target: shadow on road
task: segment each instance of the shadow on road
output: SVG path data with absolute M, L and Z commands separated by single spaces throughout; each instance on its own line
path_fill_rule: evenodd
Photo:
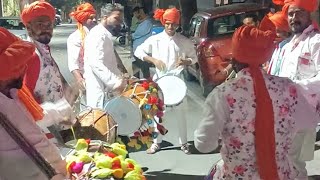
M 194 175 L 189 175 L 173 174 L 167 173 L 171 170 L 169 169 L 165 169 L 167 170 L 159 171 L 149 172 L 145 175 L 148 180 L 200 180 L 204 179 L 204 176 Z
M 312 180 L 320 180 L 320 175 L 312 175 L 314 176 L 309 176 L 309 178 L 307 179 Z

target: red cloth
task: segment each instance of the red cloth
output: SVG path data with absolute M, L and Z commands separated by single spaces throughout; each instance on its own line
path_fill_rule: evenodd
M 80 5 L 79 5 L 76 10 L 77 11 L 75 11 L 71 13 L 70 12 L 70 16 L 75 18 L 75 20 L 82 24 L 92 15 L 95 15 L 96 13 L 96 11 L 93 6 L 89 3 L 85 3 Z
M 32 56 L 30 61 L 27 64 L 28 67 L 25 75 L 24 82 L 25 84 L 28 88 L 33 95 L 34 89 L 35 91 L 36 84 L 39 78 L 40 70 L 40 59 L 38 55 L 34 52 Z M 41 103 L 39 99 L 37 99 L 35 100 L 39 103 Z
M 47 16 L 51 19 L 52 23 L 55 19 L 55 17 L 56 13 L 54 8 L 50 3 L 43 1 L 36 1 L 32 3 L 28 6 L 29 7 L 24 8 L 21 14 L 21 18 L 24 25 L 25 25 L 34 19 L 40 16 Z
M 273 42 L 275 37 L 274 33 L 267 31 L 262 31 L 256 28 L 247 26 L 242 26 L 235 31 L 232 40 L 232 52 L 236 61 L 248 64 L 253 81 L 254 91 L 256 99 L 255 135 L 255 144 L 257 167 L 260 178 L 266 180 L 279 180 L 278 176 L 276 158 L 275 159 L 276 147 L 275 142 L 274 115 L 272 101 L 269 94 L 259 65 L 264 63 L 270 59 L 270 54 L 269 49 L 273 46 Z
M 165 21 L 170 21 L 172 23 L 176 24 L 180 24 L 180 14 L 179 10 L 175 8 L 172 8 L 170 9 L 165 10 L 161 9 L 157 9 L 154 14 L 154 18 L 158 20 L 160 20 L 160 21 L 163 25 L 167 22 Z
M 290 5 L 294 5 L 305 10 L 309 12 L 315 12 L 319 7 L 318 0 L 285 0 L 284 3 L 284 5 L 282 11 L 285 13 L 289 12 L 288 11 L 288 9 Z
M 0 65 L 1 69 L 0 74 L 0 80 L 8 80 L 16 78 L 22 76 L 26 69 L 28 61 L 30 61 L 33 54 L 35 50 L 35 45 L 29 42 L 23 41 L 12 34 L 7 30 L 3 28 L 0 28 Z M 41 120 L 43 117 L 43 110 L 40 106 L 34 99 L 28 88 L 24 84 L 22 88 L 18 92 L 18 96 L 20 100 L 31 114 L 35 120 Z
M 277 28 L 283 31 L 289 32 L 290 30 L 288 22 L 287 17 L 285 14 L 280 11 L 276 13 L 270 17 L 269 18 Z

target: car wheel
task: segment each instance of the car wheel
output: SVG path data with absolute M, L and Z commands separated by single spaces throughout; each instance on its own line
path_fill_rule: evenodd
M 215 86 L 206 82 L 203 78 L 201 74 L 200 75 L 199 80 L 202 91 L 202 95 L 205 97 L 207 97 L 212 90 L 213 90 Z
M 194 81 L 196 79 L 188 70 L 184 69 L 182 73 L 183 73 L 183 76 L 186 81 Z

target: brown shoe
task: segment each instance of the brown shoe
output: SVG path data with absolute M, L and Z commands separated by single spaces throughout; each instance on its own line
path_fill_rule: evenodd
M 148 153 L 146 154 L 153 154 L 160 150 L 160 144 L 154 143 L 153 143 L 149 149 L 148 148 L 146 152 Z
M 188 143 L 184 144 L 181 146 L 181 150 L 186 154 L 191 154 L 191 152 L 188 144 L 186 144 Z

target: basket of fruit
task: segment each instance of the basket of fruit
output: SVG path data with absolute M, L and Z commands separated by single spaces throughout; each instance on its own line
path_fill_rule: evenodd
M 140 165 L 136 161 L 132 159 L 126 158 L 128 153 L 125 146 L 118 143 L 109 144 L 102 141 L 96 140 L 92 140 L 78 139 L 76 143 L 68 143 L 74 146 L 74 149 L 69 152 L 66 157 L 67 167 L 68 172 L 70 180 L 96 180 L 100 179 L 107 180 L 146 180 Z

